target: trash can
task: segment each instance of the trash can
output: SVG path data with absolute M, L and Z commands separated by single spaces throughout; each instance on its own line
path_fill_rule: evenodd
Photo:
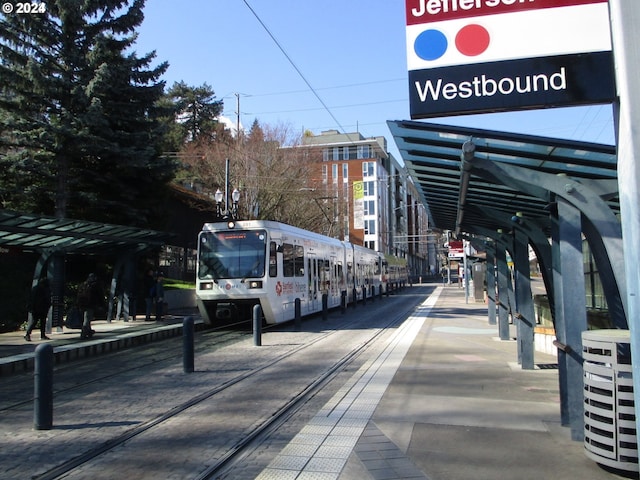
M 602 465 L 621 470 L 638 473 L 638 455 L 630 344 L 630 330 L 608 329 L 586 331 L 582 333 L 584 384 L 584 448 L 587 457 Z

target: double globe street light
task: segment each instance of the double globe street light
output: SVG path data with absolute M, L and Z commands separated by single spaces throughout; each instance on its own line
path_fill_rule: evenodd
M 218 188 L 214 195 L 214 199 L 216 203 L 216 215 L 218 219 L 237 219 L 238 213 L 238 204 L 240 197 L 240 191 L 235 188 L 231 194 L 232 205 L 230 211 L 228 208 L 228 198 L 224 198 L 227 196 Z

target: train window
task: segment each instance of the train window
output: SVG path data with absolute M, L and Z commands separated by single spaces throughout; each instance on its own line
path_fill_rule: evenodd
M 294 256 L 294 245 L 285 243 L 283 245 L 283 275 L 286 277 L 293 277 L 295 269 Z
M 277 246 L 275 242 L 270 242 L 269 259 L 269 277 L 276 277 L 278 272 L 277 271 Z
M 304 276 L 304 248 L 300 245 L 295 245 L 294 262 L 294 272 L 295 276 L 299 277 Z
M 198 273 L 200 279 L 261 277 L 265 275 L 266 233 L 263 229 L 254 231 L 236 231 L 204 232 L 200 237 Z

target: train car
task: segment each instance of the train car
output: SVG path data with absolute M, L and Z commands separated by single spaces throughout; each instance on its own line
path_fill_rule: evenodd
M 301 315 L 322 311 L 322 294 L 328 294 L 328 308 L 340 305 L 342 291 L 346 289 L 345 248 L 343 242 L 277 222 L 253 220 L 225 222 L 205 224 L 199 235 L 196 289 L 198 307 L 206 323 L 212 324 L 251 318 L 253 306 L 260 303 L 266 323 L 272 324 L 292 320 L 295 315 L 295 299 L 299 298 L 301 302 Z
M 385 255 L 385 271 L 386 281 L 388 284 L 397 286 L 408 283 L 408 263 L 406 258 L 401 258 L 390 255 Z
M 373 296 L 380 292 L 380 286 L 387 287 L 383 283 L 383 262 L 384 256 L 374 251 L 361 246 L 355 245 L 347 244 L 347 248 L 353 248 L 353 285 L 357 300 Z M 349 301 L 353 300 L 352 296 L 349 296 Z
M 274 221 L 252 220 L 207 223 L 199 234 L 196 291 L 197 304 L 204 321 L 209 324 L 220 324 L 251 319 L 254 304 L 261 306 L 265 322 L 271 324 L 289 321 L 295 318 L 295 300 L 300 299 L 302 316 L 323 311 L 322 297 L 326 294 L 328 308 L 340 307 L 343 301 L 352 302 L 371 296 L 385 288 L 383 270 L 384 256 L 372 250 Z

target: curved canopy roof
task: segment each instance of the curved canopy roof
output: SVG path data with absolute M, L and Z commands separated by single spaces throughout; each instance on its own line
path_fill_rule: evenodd
M 510 216 L 517 214 L 536 219 L 545 229 L 549 224 L 549 200 L 524 193 L 521 189 L 510 187 L 508 179 L 485 179 L 472 170 L 464 167 L 463 145 L 470 140 L 475 147 L 475 151 L 470 152 L 473 157 L 518 167 L 532 174 L 531 182 L 541 182 L 532 173 L 541 172 L 566 176 L 580 182 L 612 180 L 607 186 L 612 192 L 605 198 L 613 210 L 618 211 L 616 150 L 614 146 L 503 132 L 411 121 L 388 121 L 388 125 L 407 169 L 429 211 L 435 227 L 444 230 L 474 232 L 478 226 L 495 231 L 503 226 L 490 211 L 498 211 Z M 543 192 L 545 185 L 538 185 Z
M 18 213 L 6 210 L 0 210 L 0 248 L 15 249 L 28 252 L 40 252 L 47 250 L 69 253 L 81 253 L 86 254 L 107 253 L 125 249 L 140 251 L 161 245 L 169 239 L 170 235 L 160 232 L 124 226 L 68 219 L 62 219 Z

